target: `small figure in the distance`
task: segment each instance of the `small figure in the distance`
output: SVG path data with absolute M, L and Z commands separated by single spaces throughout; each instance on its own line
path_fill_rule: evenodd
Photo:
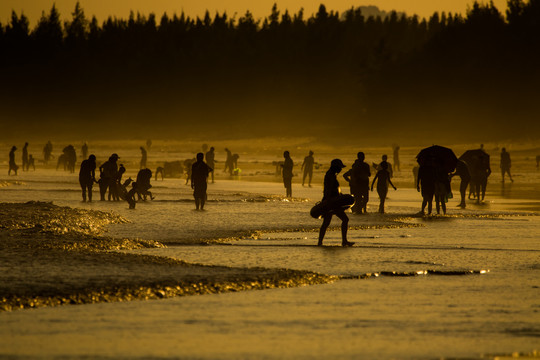
M 88 149 L 88 145 L 86 141 L 85 141 L 82 146 L 81 151 L 82 151 L 82 155 L 83 159 L 87 159 Z
M 140 169 L 145 169 L 147 166 L 147 152 L 145 148 L 141 146 L 140 148 L 141 152 Z
M 345 166 L 340 159 L 332 159 L 330 168 L 326 173 L 324 179 L 323 198 L 323 202 L 339 197 L 341 193 L 338 180 L 337 179 L 337 174 L 340 173 Z M 335 215 L 342 220 L 341 228 L 342 240 L 342 247 L 351 246 L 355 244 L 347 240 L 348 225 L 349 219 L 344 210 L 340 207 L 333 209 L 322 216 L 324 219 L 319 232 L 318 246 L 322 246 L 324 237 L 327 229 L 331 222 L 333 215 Z
M 15 162 L 15 152 L 17 149 L 17 147 L 13 145 L 9 153 L 9 165 L 8 176 L 11 175 L 11 171 L 13 170 L 15 174 L 16 175 L 17 175 L 18 167 Z
M 29 143 L 27 142 L 26 141 L 22 150 L 22 170 L 24 171 L 28 171 L 28 161 L 29 163 L 28 149 Z
M 503 147 L 500 156 L 500 165 L 502 177 L 502 183 L 506 182 L 505 181 L 505 175 L 507 172 L 510 179 L 512 183 L 513 181 L 510 171 L 511 165 L 511 161 L 510 154 L 505 150 L 507 149 Z
M 400 146 L 396 144 L 395 143 L 392 147 L 393 151 L 393 162 L 394 160 L 393 169 L 395 171 L 400 171 L 400 165 L 399 154 Z
M 27 172 L 31 166 L 35 172 L 35 160 L 33 156 L 33 155 L 30 154 L 29 157 L 27 167 Z
M 390 179 L 390 174 L 388 170 L 388 163 L 384 160 L 380 165 L 382 170 L 379 170 L 375 176 L 371 185 L 371 191 L 373 191 L 373 187 L 376 180 L 378 180 L 377 185 L 377 191 L 380 199 L 379 212 L 381 214 L 385 212 L 384 207 L 386 198 L 388 191 L 388 184 L 390 184 L 396 191 L 397 189 L 393 184 Z
M 310 150 L 308 155 L 305 157 L 303 162 L 301 168 L 303 172 L 302 186 L 306 186 L 305 185 L 306 176 L 308 179 L 308 186 L 311 187 L 311 183 L 313 175 L 314 159 L 313 154 L 314 156 L 314 152 Z
M 284 159 L 285 159 L 283 164 L 282 167 L 282 173 L 284 186 L 286 189 L 286 197 L 292 197 L 292 187 L 293 169 L 294 163 L 293 165 L 293 160 L 291 159 L 289 151 L 285 151 L 283 155 Z

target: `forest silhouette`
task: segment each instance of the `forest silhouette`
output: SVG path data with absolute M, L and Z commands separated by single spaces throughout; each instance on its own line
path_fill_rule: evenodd
M 384 13 L 373 7 L 359 7 L 340 14 L 321 5 L 317 13 L 307 18 L 302 11 L 294 14 L 273 7 L 268 17 L 256 20 L 249 11 L 240 17 L 231 17 L 225 13 L 207 14 L 202 18 L 191 18 L 185 15 L 144 15 L 132 13 L 128 19 L 110 17 L 101 23 L 94 17 L 88 18 L 78 3 L 70 20 L 63 21 L 54 4 L 32 29 L 25 14 L 13 12 L 9 23 L 0 24 L 1 137 L 9 138 L 41 134 L 59 135 L 85 132 L 87 137 L 114 138 L 121 136 L 166 137 L 213 137 L 242 138 L 256 136 L 313 136 L 321 138 L 346 140 L 396 138 L 414 140 L 428 135 L 433 139 L 516 138 L 530 136 L 540 130 L 538 116 L 540 45 L 540 0 L 509 0 L 506 14 L 501 13 L 493 4 L 473 3 L 465 15 L 437 13 L 426 19 L 394 12 Z

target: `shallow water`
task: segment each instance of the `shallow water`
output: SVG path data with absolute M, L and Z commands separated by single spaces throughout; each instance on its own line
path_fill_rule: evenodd
M 449 216 L 420 218 L 412 216 L 418 211 L 419 195 L 415 190 L 404 188 L 390 194 L 386 215 L 351 216 L 349 240 L 357 243 L 353 248 L 340 248 L 339 220 L 335 219 L 322 247 L 315 247 L 320 220 L 309 218 L 309 209 L 321 197 L 322 187 L 304 188 L 295 184 L 293 202 L 282 198 L 284 190 L 279 182 L 220 181 L 209 186 L 209 201 L 205 212 L 195 212 L 190 190 L 179 178 L 153 182 L 156 200 L 137 204 L 136 210 L 129 210 L 126 202 L 105 202 L 81 203 L 76 176 L 50 170 L 23 174 L 17 178 L 20 183 L 0 188 L 0 201 L 53 201 L 58 205 L 112 211 L 129 219 L 131 223 L 111 226 L 108 235 L 149 239 L 167 242 L 169 248 L 147 250 L 143 253 L 174 257 L 191 262 L 242 267 L 271 267 L 307 270 L 354 277 L 368 273 L 380 275 L 363 279 L 343 280 L 333 284 L 307 287 L 188 297 L 165 300 L 71 306 L 20 311 L 0 314 L 0 356 L 59 358 L 71 356 L 145 358 L 149 357 L 172 358 L 367 358 L 392 359 L 481 358 L 482 354 L 528 352 L 539 348 L 540 328 L 540 219 L 536 213 L 514 210 L 536 202 L 489 195 L 485 204 L 462 210 L 456 207 L 457 199 L 449 201 Z M 388 276 L 384 272 L 421 272 L 416 276 Z M 483 274 L 462 275 L 464 270 L 490 270 Z M 436 270 L 443 274 L 461 273 L 457 275 L 424 274 L 424 270 Z M 377 209 L 376 195 L 371 196 L 370 211 Z

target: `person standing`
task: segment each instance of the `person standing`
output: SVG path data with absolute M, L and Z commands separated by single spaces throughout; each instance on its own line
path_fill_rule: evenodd
M 29 143 L 27 142 L 26 141 L 22 150 L 22 170 L 24 171 L 28 171 L 29 167 L 29 162 L 28 149 Z
M 505 172 L 506 174 L 507 172 L 510 179 L 512 183 L 513 181 L 510 171 L 511 165 L 511 160 L 510 155 L 503 146 L 500 156 L 500 165 L 502 177 L 502 183 L 506 182 L 505 181 Z
M 311 187 L 311 183 L 313 174 L 314 160 L 314 152 L 310 150 L 308 156 L 305 157 L 301 167 L 302 170 L 303 168 L 303 173 L 302 186 L 305 186 L 305 182 L 307 176 L 308 178 L 308 186 Z
M 362 152 L 358 152 L 357 159 L 353 165 L 351 170 L 347 171 L 343 176 L 349 183 L 351 192 L 355 199 L 355 204 L 351 209 L 353 213 L 367 213 L 367 204 L 369 200 L 369 177 L 371 176 L 370 167 L 365 161 L 365 154 Z
M 196 162 L 192 166 L 191 187 L 194 191 L 194 196 L 195 200 L 196 210 L 204 210 L 204 206 L 206 201 L 207 195 L 207 183 L 208 177 L 210 172 L 213 172 L 213 169 L 211 168 L 203 161 L 204 157 L 204 153 L 198 153 L 196 156 Z
M 283 155 L 285 160 L 284 161 L 283 166 L 282 164 L 283 169 L 282 173 L 284 186 L 286 189 L 286 197 L 292 197 L 292 186 L 293 168 L 294 164 L 292 159 L 291 159 L 289 151 L 285 151 Z
M 216 161 L 215 158 L 215 149 L 214 147 L 210 147 L 210 150 L 205 154 L 207 166 L 214 170 Z M 215 183 L 214 178 L 214 171 L 211 172 L 212 183 Z
M 86 202 L 87 198 L 87 191 L 88 193 L 88 201 L 91 202 L 92 200 L 92 191 L 93 183 L 97 182 L 95 178 L 96 160 L 96 156 L 92 154 L 87 159 L 82 161 L 81 163 L 79 175 L 79 182 L 82 190 L 82 194 L 83 202 Z
M 17 174 L 18 166 L 16 165 L 15 160 L 15 152 L 17 149 L 17 147 L 13 145 L 9 153 L 9 165 L 8 176 L 12 174 L 11 173 L 12 169 L 15 173 L 16 176 Z
M 226 157 L 225 163 L 224 172 L 228 172 L 232 177 L 233 173 L 234 167 L 234 162 L 232 152 L 227 148 L 225 148 L 226 154 L 227 154 Z
M 44 161 L 45 164 L 48 164 L 48 162 L 51 158 L 52 153 L 53 149 L 53 146 L 50 140 L 46 143 L 46 144 L 43 149 Z
M 375 176 L 371 185 L 371 191 L 373 191 L 373 187 L 376 180 L 378 179 L 377 186 L 377 191 L 380 199 L 379 212 L 381 214 L 385 212 L 384 207 L 387 194 L 388 190 L 389 183 L 396 191 L 397 189 L 392 183 L 390 178 L 390 174 L 388 170 L 388 163 L 384 160 L 381 164 L 381 170 L 379 170 Z
M 324 179 L 323 197 L 322 201 L 331 201 L 339 197 L 341 193 L 338 180 L 337 179 L 337 175 L 345 166 L 340 159 L 332 159 L 330 168 L 326 173 Z M 331 222 L 331 220 L 334 214 L 342 220 L 341 228 L 342 240 L 342 246 L 351 246 L 355 244 L 347 240 L 348 225 L 349 219 L 344 210 L 340 207 L 336 207 L 323 215 L 323 221 L 319 233 L 318 246 L 322 246 L 324 237 L 327 229 Z
M 143 147 L 141 146 L 140 148 L 141 152 L 140 169 L 144 169 L 147 168 L 147 150 Z
M 82 146 L 81 151 L 82 151 L 82 155 L 83 159 L 86 159 L 87 158 L 88 150 L 88 145 L 86 141 L 85 141 Z
M 105 201 L 105 194 L 109 188 L 109 194 L 108 199 L 110 201 L 115 191 L 115 187 L 118 170 L 118 166 L 117 162 L 120 157 L 115 153 L 113 153 L 106 162 L 102 164 L 99 168 L 100 172 L 100 181 L 99 179 L 101 201 Z
M 461 180 L 460 185 L 460 189 L 461 201 L 458 205 L 459 207 L 464 208 L 466 207 L 466 191 L 468 186 L 471 179 L 469 168 L 466 162 L 462 160 L 458 160 L 456 167 L 456 171 L 450 175 L 451 178 L 455 176 L 459 176 Z
M 399 154 L 400 146 L 396 144 L 394 144 L 392 148 L 393 148 L 393 162 L 394 162 L 393 166 L 393 170 L 396 171 L 400 171 L 400 165 Z

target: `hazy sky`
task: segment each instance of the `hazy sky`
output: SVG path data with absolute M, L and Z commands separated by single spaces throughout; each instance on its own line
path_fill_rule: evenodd
M 170 15 L 175 13 L 179 14 L 183 11 L 192 17 L 204 15 L 206 9 L 210 10 L 213 15 L 216 11 L 222 12 L 226 10 L 230 18 L 236 13 L 243 15 L 248 9 L 258 18 L 268 15 L 273 4 L 277 3 L 279 10 L 287 9 L 294 14 L 301 8 L 305 8 L 305 15 L 308 16 L 316 12 L 321 2 L 330 10 L 336 10 L 341 12 L 354 6 L 373 5 L 377 6 L 382 10 L 395 10 L 409 14 L 417 14 L 423 17 L 428 17 L 436 11 L 441 11 L 465 14 L 468 6 L 472 5 L 473 0 L 336 0 L 327 1 L 313 0 L 214 0 L 79 0 L 88 18 L 94 15 L 101 21 L 111 15 L 123 18 L 128 18 L 130 10 L 144 14 L 154 12 L 159 18 L 165 11 Z M 54 2 L 63 17 L 69 17 L 77 1 L 73 0 L 0 0 L 0 21 L 4 24 L 9 21 L 10 14 L 13 9 L 19 14 L 23 12 L 30 19 L 32 26 L 37 22 L 43 10 L 48 12 Z M 493 0 L 496 7 L 503 12 L 506 8 L 507 0 Z

